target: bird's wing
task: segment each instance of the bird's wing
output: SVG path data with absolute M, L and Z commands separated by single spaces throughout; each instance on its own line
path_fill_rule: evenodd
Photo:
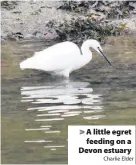
M 77 58 L 80 54 L 80 50 L 77 45 L 71 42 L 63 42 L 50 47 L 42 51 L 38 52 L 35 53 L 34 56 L 28 59 L 31 66 L 31 68 L 36 69 L 41 69 L 47 71 L 60 71 L 68 68 Z

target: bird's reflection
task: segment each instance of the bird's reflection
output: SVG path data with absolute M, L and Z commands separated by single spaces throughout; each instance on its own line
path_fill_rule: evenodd
M 74 118 L 79 117 L 83 120 L 96 120 L 104 117 L 105 116 L 100 114 L 103 112 L 102 102 L 101 95 L 97 94 L 94 93 L 92 88 L 89 87 L 89 83 L 83 82 L 70 82 L 70 81 L 65 83 L 64 82 L 60 83 L 52 83 L 48 84 L 45 86 L 26 86 L 21 88 L 22 102 L 30 102 L 30 106 L 26 109 L 29 111 L 36 111 L 36 116 L 35 121 L 37 122 L 44 123 L 38 128 L 27 128 L 24 130 L 29 131 L 45 131 L 43 132 L 49 135 L 50 134 L 60 134 L 60 138 L 61 137 L 61 133 L 63 130 L 56 126 L 54 130 L 53 126 L 53 122 L 61 122 L 61 124 L 65 124 L 66 119 L 74 117 Z M 53 140 L 51 139 L 37 139 L 39 140 L 32 139 L 32 141 L 25 140 L 27 141 L 24 141 L 28 143 L 31 142 L 44 143 L 53 142 Z M 44 146 L 45 148 L 49 148 L 54 150 L 60 146 L 66 146 L 64 145 L 58 145 L 58 147 L 54 144 L 49 147 L 49 145 Z M 68 123 L 71 124 L 73 123 Z
M 96 94 L 92 94 L 93 90 L 92 88 L 88 88 L 88 83 L 73 82 L 69 82 L 69 84 L 65 85 L 64 84 L 60 84 L 52 86 L 37 86 L 23 87 L 21 88 L 22 102 L 29 102 L 29 101 L 34 104 L 38 104 L 47 103 L 53 104 L 58 103 L 70 105 L 72 104 L 76 105 L 80 104 L 85 105 L 92 105 L 97 102 L 99 103 L 101 102 L 100 97 L 100 95 Z M 63 107 L 65 107 L 64 105 Z M 60 108 L 59 106 L 58 108 Z M 69 107 L 70 109 L 70 106 Z

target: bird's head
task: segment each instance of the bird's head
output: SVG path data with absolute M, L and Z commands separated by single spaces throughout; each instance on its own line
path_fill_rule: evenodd
M 88 43 L 89 49 L 91 47 L 92 48 L 96 51 L 97 51 L 99 55 L 103 56 L 107 62 L 111 65 L 110 61 L 108 60 L 104 53 L 100 44 L 97 40 L 91 39 L 87 41 L 89 42 Z

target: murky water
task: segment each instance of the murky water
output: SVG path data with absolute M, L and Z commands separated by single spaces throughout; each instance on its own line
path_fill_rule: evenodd
M 53 43 L 22 41 L 24 42 L 8 42 L 2 44 L 2 163 L 8 164 L 13 163 L 21 164 L 30 163 L 45 164 L 50 163 L 54 164 L 67 163 L 67 133 L 68 125 L 115 125 L 136 124 L 136 37 L 121 37 L 111 38 L 113 37 L 107 39 L 106 44 L 102 47 L 110 60 L 112 61 L 113 67 L 109 66 L 104 59 L 95 53 L 93 55 L 93 60 L 86 66 L 80 70 L 72 73 L 69 80 L 65 80 L 62 78 L 53 77 L 43 72 L 30 70 L 22 71 L 19 68 L 19 62 L 26 58 L 31 56 L 33 52 L 41 50 Z

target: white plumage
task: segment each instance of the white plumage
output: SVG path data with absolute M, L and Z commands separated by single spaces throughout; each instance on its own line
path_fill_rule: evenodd
M 69 77 L 69 74 L 74 70 L 76 70 L 82 67 L 88 63 L 89 63 L 92 58 L 92 54 L 89 48 L 91 47 L 97 51 L 100 55 L 104 55 L 102 53 L 102 49 L 98 41 L 94 40 L 87 40 L 82 44 L 81 49 L 81 51 L 77 45 L 73 43 L 68 41 L 56 44 L 44 50 L 39 52 L 35 52 L 34 56 L 31 57 L 27 59 L 20 63 L 20 67 L 22 70 L 25 69 L 33 69 L 42 70 L 49 73 L 54 75 L 58 75 L 66 77 Z

